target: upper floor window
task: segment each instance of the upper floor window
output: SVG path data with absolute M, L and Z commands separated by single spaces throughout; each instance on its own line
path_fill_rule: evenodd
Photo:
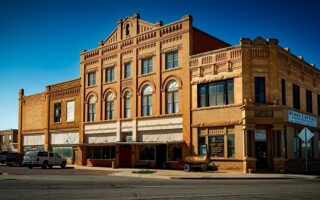
M 174 68 L 178 67 L 178 51 L 172 51 L 174 52 L 169 52 L 165 54 L 165 64 L 166 62 L 165 68 L 168 69 Z
M 106 78 L 105 82 L 109 83 L 107 82 L 113 82 L 114 80 L 114 67 L 110 67 L 106 68 Z
M 296 109 L 300 109 L 300 87 L 294 84 L 293 85 L 293 107 Z
M 281 82 L 282 96 L 282 105 L 286 105 L 286 84 L 284 79 L 282 79 Z
M 152 93 L 153 91 L 151 86 L 150 85 L 146 85 L 146 87 L 145 85 L 142 91 L 142 116 L 148 116 L 152 115 Z
M 228 79 L 230 80 L 226 80 L 208 83 L 200 84 L 198 88 L 198 107 L 214 106 L 221 105 L 233 104 L 234 102 L 234 92 L 233 79 Z
M 142 60 L 142 65 L 141 74 L 147 74 L 152 73 L 152 57 L 148 58 L 146 58 Z
M 67 104 L 67 122 L 72 122 L 74 121 L 75 111 L 75 101 L 68 101 Z
M 126 30 L 125 28 L 126 32 L 126 36 L 129 36 L 130 34 L 130 24 L 126 24 Z
M 96 85 L 96 72 L 92 72 L 88 73 L 88 86 L 92 86 Z
M 114 95 L 111 93 L 110 92 L 107 96 L 105 104 L 106 108 L 105 106 L 105 118 L 106 120 L 110 120 L 114 119 Z
M 310 90 L 306 90 L 306 111 L 310 113 L 312 113 L 312 109 L 313 111 L 312 106 L 312 92 Z
M 266 102 L 265 95 L 265 77 L 255 77 L 255 103 L 264 103 Z
M 131 76 L 131 68 L 130 70 L 131 66 L 130 68 L 130 63 L 125 63 L 124 66 L 125 67 L 124 74 L 124 78 L 130 78 Z
M 172 81 L 169 82 L 167 87 L 166 90 L 166 113 L 177 113 L 179 110 L 178 90 L 178 86 L 177 82 L 172 80 Z
M 124 96 L 124 118 L 130 118 L 130 110 L 131 112 L 130 105 L 130 93 L 128 92 L 126 92 Z
M 61 122 L 61 103 L 55 103 L 54 106 L 54 122 Z
M 90 96 L 88 107 L 88 121 L 90 122 L 95 121 L 96 117 L 96 98 L 97 97 L 93 96 L 91 98 Z

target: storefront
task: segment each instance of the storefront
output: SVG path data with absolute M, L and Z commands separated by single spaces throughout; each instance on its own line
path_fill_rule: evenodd
M 79 133 L 77 132 L 58 132 L 56 133 L 50 133 L 51 144 L 52 150 L 54 153 L 58 153 L 61 156 L 67 159 L 68 164 L 74 164 L 77 158 L 76 159 L 77 151 L 77 146 L 79 143 Z
M 23 138 L 23 152 L 21 153 L 25 153 L 29 151 L 43 151 L 45 150 L 44 146 L 45 142 L 45 138 L 44 134 L 34 134 L 30 135 L 23 135 L 22 140 Z

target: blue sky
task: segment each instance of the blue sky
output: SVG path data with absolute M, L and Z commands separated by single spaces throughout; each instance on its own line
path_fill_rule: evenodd
M 163 0 L 159 1 L 145 0 L 112 1 L 92 0 L 19 0 L 0 0 L 0 7 L 0 129 L 17 128 L 18 102 L 18 88 L 24 88 L 26 95 L 42 92 L 47 85 L 79 77 L 79 55 L 81 50 L 95 48 L 99 42 L 109 35 L 116 26 L 118 20 L 138 12 L 143 20 L 154 22 L 161 20 L 166 24 L 179 19 L 186 14 L 192 14 L 194 21 L 194 26 L 231 44 L 238 44 L 241 37 L 248 37 L 253 38 L 260 36 L 267 38 L 278 38 L 281 46 L 290 48 L 294 54 L 303 56 L 307 62 L 317 64 L 320 68 L 320 4 L 316 0 L 294 1 L 272 0 L 268 1 L 230 0 L 226 1 L 180 0 Z

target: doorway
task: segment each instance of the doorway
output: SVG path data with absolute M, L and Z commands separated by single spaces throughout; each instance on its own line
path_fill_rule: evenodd
M 159 144 L 157 145 L 156 146 L 156 167 L 159 168 L 165 168 L 165 164 L 167 155 L 167 145 L 165 144 Z
M 268 168 L 268 163 L 267 144 L 267 137 L 266 130 L 256 130 L 255 133 L 255 156 L 257 160 L 256 163 L 256 169 L 259 170 L 267 170 Z
M 131 168 L 131 145 L 120 145 L 119 148 L 119 167 L 127 168 Z

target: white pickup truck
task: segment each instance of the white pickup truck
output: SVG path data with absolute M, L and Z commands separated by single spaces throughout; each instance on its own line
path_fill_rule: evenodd
M 54 166 L 60 166 L 61 168 L 65 168 L 67 162 L 65 158 L 63 158 L 56 153 L 43 151 L 29 151 L 24 156 L 22 165 L 25 166 L 29 167 L 31 170 L 33 167 L 40 166 L 44 169 L 49 168 L 47 167 L 51 168 Z

